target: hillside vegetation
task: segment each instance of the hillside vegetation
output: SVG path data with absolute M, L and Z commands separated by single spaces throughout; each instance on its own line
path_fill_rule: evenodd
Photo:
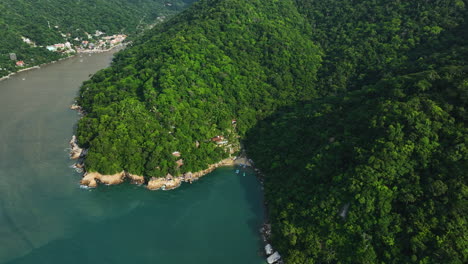
M 128 49 L 118 54 L 111 67 L 94 75 L 92 79 L 82 86 L 78 102 L 88 114 L 78 123 L 78 139 L 82 146 L 89 149 L 86 164 L 87 170 L 109 174 L 123 170 L 148 177 L 199 171 L 227 156 L 227 149 L 236 149 L 238 145 L 237 137 L 242 135 L 259 120 L 270 114 L 279 106 L 315 96 L 314 83 L 320 62 L 320 50 L 307 37 L 311 30 L 289 0 L 276 3 L 260 1 L 230 1 L 202 1 L 169 22 L 154 29 Z M 217 145 L 210 140 L 217 136 L 223 136 L 228 142 L 224 145 Z M 180 167 L 174 161 L 183 158 L 184 166 Z M 173 157 L 172 152 L 181 152 L 181 157 Z
M 468 97 L 466 0 L 432 1 L 386 1 L 382 0 L 342 1 L 285 0 L 281 1 L 202 0 L 166 23 L 156 27 L 134 42 L 132 46 L 117 55 L 111 67 L 96 74 L 81 87 L 78 102 L 87 114 L 78 123 L 78 142 L 90 151 L 85 161 L 86 169 L 107 174 L 124 171 L 149 178 L 200 170 L 228 155 L 238 147 L 239 139 L 244 140 L 248 152 L 265 176 L 265 194 L 273 230 L 272 241 L 287 263 L 464 263 L 468 262 L 467 241 L 467 184 L 468 158 L 467 103 Z M 223 135 L 224 144 L 216 144 L 212 138 Z
M 466 110 L 468 103 L 468 55 L 466 14 L 461 1 L 429 2 L 423 5 L 415 1 L 407 1 L 391 9 L 383 3 L 379 14 L 378 1 L 362 1 L 363 6 L 343 6 L 331 3 L 307 8 L 310 21 L 318 28 L 313 38 L 325 49 L 324 65 L 319 72 L 319 91 L 329 95 L 282 109 L 249 131 L 246 144 L 248 152 L 265 175 L 265 193 L 272 225 L 274 243 L 289 263 L 466 263 L 468 259 L 467 225 L 468 117 Z M 331 20 L 323 19 L 318 10 L 335 14 Z M 367 37 L 360 35 L 359 31 L 368 32 Z M 386 21 L 394 21 L 391 28 Z
M 190 0 L 173 0 L 169 1 L 157 0 L 81 0 L 77 1 L 59 0 L 0 0 L 0 76 L 16 71 L 15 64 L 9 57 L 9 53 L 16 53 L 18 60 L 23 60 L 30 66 L 36 65 L 58 59 L 63 55 L 48 51 L 44 46 L 73 40 L 78 37 L 87 40 L 86 33 L 93 34 L 98 30 L 109 35 L 120 33 L 133 33 L 144 28 L 146 25 L 156 23 L 156 17 L 169 16 L 179 12 L 194 1 Z M 36 48 L 24 42 L 21 37 L 28 38 L 36 44 Z

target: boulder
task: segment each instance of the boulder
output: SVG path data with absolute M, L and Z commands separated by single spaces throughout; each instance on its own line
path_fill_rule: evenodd
M 267 256 L 268 254 L 268 256 L 272 254 L 273 253 L 273 249 L 271 245 L 269 244 L 268 243 L 265 247 L 265 252 Z
M 73 103 L 70 107 L 71 110 L 79 110 L 82 108 L 78 105 L 74 104 Z
M 272 264 L 276 262 L 281 259 L 281 257 L 279 253 L 277 252 L 274 253 L 267 258 L 267 262 L 270 264 Z

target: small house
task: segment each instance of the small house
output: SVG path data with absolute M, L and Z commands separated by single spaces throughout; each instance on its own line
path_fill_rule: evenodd
M 219 135 L 210 139 L 212 140 L 210 141 L 215 142 L 219 142 L 224 140 L 224 137 L 223 136 L 219 136 Z
M 210 139 L 212 140 L 210 141 L 214 142 L 218 145 L 223 145 L 228 143 L 228 140 L 225 140 L 223 136 L 219 136 L 219 135 Z

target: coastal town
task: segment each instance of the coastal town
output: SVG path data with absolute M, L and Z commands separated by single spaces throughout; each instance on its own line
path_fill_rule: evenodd
M 85 33 L 87 37 L 85 38 L 81 38 L 77 37 L 70 40 L 71 33 L 63 34 L 62 32 L 62 37 L 64 37 L 65 42 L 44 46 L 37 46 L 34 41 L 26 37 L 22 37 L 22 41 L 32 47 L 46 48 L 49 51 L 63 54 L 65 58 L 78 53 L 93 53 L 104 52 L 119 46 L 121 46 L 127 37 L 127 35 L 123 34 L 106 35 L 106 33 L 96 30 L 94 34 Z M 9 56 L 10 60 L 13 61 L 18 70 L 30 69 L 34 64 L 32 60 L 32 65 L 30 65 L 27 58 L 19 59 L 17 53 L 10 53 Z
M 106 33 L 96 30 L 94 34 L 92 34 L 85 32 L 86 38 L 77 37 L 69 41 L 64 42 L 46 46 L 45 48 L 50 51 L 54 52 L 67 53 L 78 53 L 97 52 L 101 52 L 106 51 L 119 45 L 128 37 L 124 34 L 106 35 Z M 23 41 L 28 44 L 34 47 L 37 45 L 28 38 L 22 37 Z M 62 32 L 62 36 L 66 40 L 70 39 L 71 35 L 70 33 L 64 34 Z

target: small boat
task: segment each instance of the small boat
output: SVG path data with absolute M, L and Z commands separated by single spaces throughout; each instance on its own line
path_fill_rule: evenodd
M 243 176 L 246 176 L 246 173 L 244 171 Z
M 239 174 L 240 171 L 238 170 L 240 169 L 236 170 L 236 174 Z

